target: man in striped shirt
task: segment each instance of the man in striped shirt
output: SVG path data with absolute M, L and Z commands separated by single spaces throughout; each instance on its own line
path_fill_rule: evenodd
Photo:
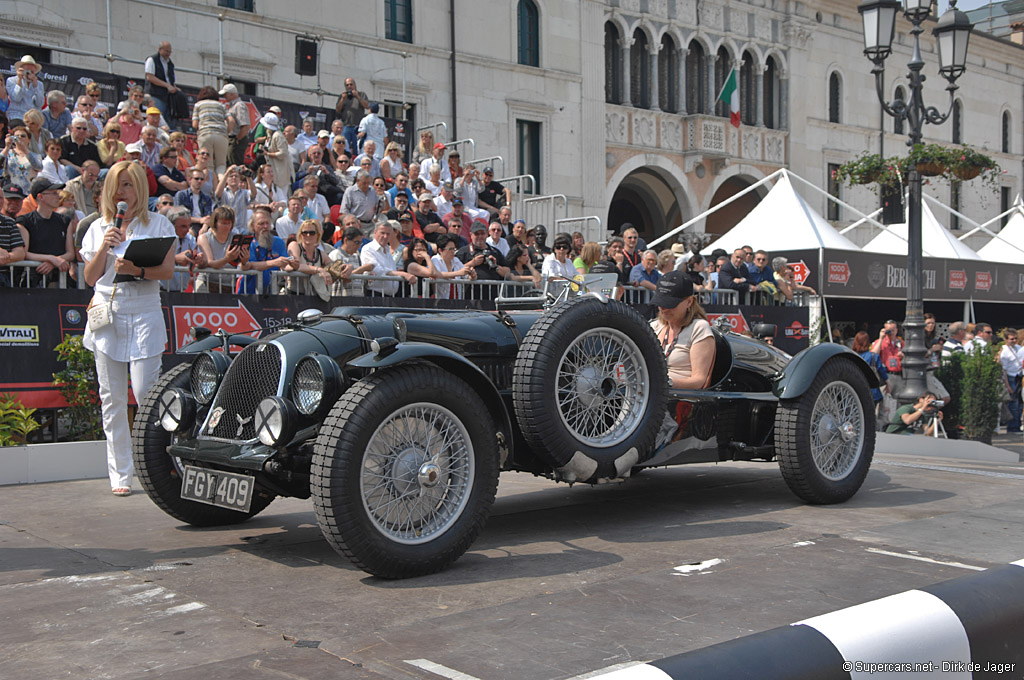
M 0 287 L 8 287 L 12 285 L 12 281 L 10 269 L 5 266 L 25 259 L 26 249 L 15 220 L 2 214 L 5 200 L 4 196 L 0 196 L 0 266 L 4 267 L 0 272 Z M 15 195 L 20 197 L 20 193 Z
M 966 329 L 964 323 L 959 321 L 951 324 L 948 337 L 943 344 L 941 352 L 941 360 L 944 364 L 952 354 L 964 352 L 963 340 L 966 333 Z

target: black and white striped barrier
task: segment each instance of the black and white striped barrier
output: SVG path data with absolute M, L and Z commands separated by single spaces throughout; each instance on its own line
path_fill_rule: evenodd
M 764 680 L 846 680 L 890 678 L 904 680 L 917 677 L 1021 679 L 1024 675 L 1024 559 L 1006 566 L 913 590 L 662 660 L 621 669 L 592 679 L 611 680 L 753 679 Z

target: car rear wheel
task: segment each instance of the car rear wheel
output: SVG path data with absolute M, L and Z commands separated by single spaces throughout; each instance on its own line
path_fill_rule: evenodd
M 466 382 L 432 365 L 406 365 L 379 371 L 351 386 L 333 407 L 322 426 L 314 448 L 311 485 L 317 517 L 322 532 L 335 549 L 365 571 L 382 578 L 407 578 L 440 571 L 464 553 L 481 532 L 495 497 L 499 472 L 497 429 L 477 394 Z
M 838 503 L 848 500 L 859 490 L 868 472 L 873 455 L 875 440 L 874 412 L 870 389 L 862 372 L 849 361 L 839 358 L 826 363 L 806 392 L 796 399 L 780 402 L 776 415 L 776 434 L 775 447 L 783 477 L 792 491 L 805 502 L 816 504 Z
M 189 389 L 190 364 L 184 362 L 174 367 L 162 376 L 142 400 L 132 428 L 133 457 L 136 474 L 143 488 L 157 506 L 176 519 L 194 526 L 203 527 L 235 524 L 246 520 L 264 510 L 276 496 L 262 488 L 255 492 L 248 512 L 240 512 L 180 498 L 184 471 L 180 460 L 169 455 L 168 450 L 175 436 L 161 427 L 159 420 L 159 396 L 169 388 Z
M 657 433 L 665 414 L 668 385 L 666 362 L 649 325 L 634 309 L 617 302 L 604 302 L 592 297 L 580 297 L 555 306 L 534 323 L 521 344 L 513 370 L 513 397 L 518 424 L 532 449 L 566 481 L 586 481 L 627 476 L 632 466 L 651 457 Z

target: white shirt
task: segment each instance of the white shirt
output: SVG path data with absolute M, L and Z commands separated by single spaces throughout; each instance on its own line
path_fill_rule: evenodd
M 40 175 L 56 183 L 66 184 L 69 180 L 64 166 L 54 162 L 51 158 L 47 157 L 42 160 L 42 168 Z
M 292 220 L 288 212 L 277 219 L 275 227 L 277 235 L 283 240 L 287 241 L 289 236 L 297 235 L 297 234 L 302 221 L 301 212 L 294 221 Z
M 1018 345 L 1012 348 L 1008 344 L 1004 344 L 999 356 L 1000 361 L 1006 374 L 1011 377 L 1019 375 L 1024 371 L 1024 346 Z
M 486 243 L 500 251 L 503 257 L 507 257 L 510 247 L 507 241 L 503 238 L 499 237 L 497 241 L 493 241 L 491 236 L 487 236 Z
M 565 262 L 559 262 L 553 253 L 545 258 L 542 268 L 542 273 L 543 277 L 560 276 L 571 280 L 576 276 L 577 272 L 575 267 L 567 257 Z
M 123 255 L 129 242 L 136 239 L 175 236 L 174 228 L 162 214 L 150 212 L 148 224 L 143 224 L 136 218 L 127 227 L 127 240 L 116 248 L 107 251 L 105 272 L 95 284 L 94 301 L 99 302 L 110 302 L 112 293 L 113 322 L 95 332 L 86 327 L 83 345 L 92 351 L 99 351 L 117 361 L 124 362 L 158 356 L 164 352 L 167 338 L 160 298 L 160 282 L 152 280 L 119 283 L 114 290 L 115 262 L 117 256 Z M 91 225 L 84 239 L 81 253 L 85 262 L 90 262 L 99 252 L 106 230 L 113 224 L 100 217 Z M 176 250 L 176 243 L 171 247 Z
M 384 140 L 387 135 L 387 128 L 386 124 L 378 115 L 371 112 L 364 116 L 360 122 L 358 128 L 358 132 L 365 132 L 364 140 L 372 140 L 376 143 L 376 147 L 374 155 L 378 160 L 384 157 Z
M 463 286 L 450 283 L 444 279 L 439 279 L 435 285 L 435 297 L 438 299 L 463 299 Z M 436 269 L 441 272 L 449 272 L 461 270 L 465 265 L 457 257 L 453 257 L 452 268 L 449 269 L 440 255 L 436 254 L 431 259 Z M 466 278 L 460 275 L 459 279 Z M 452 289 L 454 284 L 454 292 Z
M 383 247 L 375 241 L 365 244 L 360 253 L 360 265 L 373 264 L 373 270 L 367 273 L 372 276 L 387 276 L 391 272 L 399 270 L 394 256 L 390 248 Z M 398 281 L 367 281 L 367 289 L 386 295 L 394 295 L 398 289 Z
M 436 160 L 432 157 L 422 160 L 420 167 L 420 176 L 426 181 L 430 178 L 432 165 L 436 164 L 441 168 L 440 175 L 441 181 L 451 181 L 451 177 L 449 165 L 444 159 Z
M 444 197 L 443 193 L 439 193 L 435 199 L 435 206 L 438 216 L 442 218 L 446 215 L 452 212 L 452 202 Z

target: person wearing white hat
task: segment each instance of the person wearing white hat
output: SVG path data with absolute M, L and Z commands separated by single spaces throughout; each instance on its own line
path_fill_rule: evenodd
M 26 55 L 14 65 L 15 74 L 6 79 L 6 87 L 10 102 L 7 112 L 8 120 L 23 119 L 24 114 L 31 109 L 43 110 L 45 98 L 44 86 L 37 76 L 42 68 L 31 55 Z
M 263 119 L 262 123 L 270 130 L 269 139 L 265 148 L 265 155 L 274 172 L 274 182 L 278 187 L 287 192 L 294 181 L 295 175 L 295 168 L 291 161 L 291 155 L 288 141 L 280 125 L 279 117 L 273 113 L 268 113 Z
M 242 101 L 234 84 L 228 83 L 218 93 L 225 99 L 227 108 L 227 125 L 229 142 L 228 159 L 229 164 L 240 165 L 244 164 L 245 151 L 248 145 L 248 134 L 251 128 L 251 124 L 247 104 Z

